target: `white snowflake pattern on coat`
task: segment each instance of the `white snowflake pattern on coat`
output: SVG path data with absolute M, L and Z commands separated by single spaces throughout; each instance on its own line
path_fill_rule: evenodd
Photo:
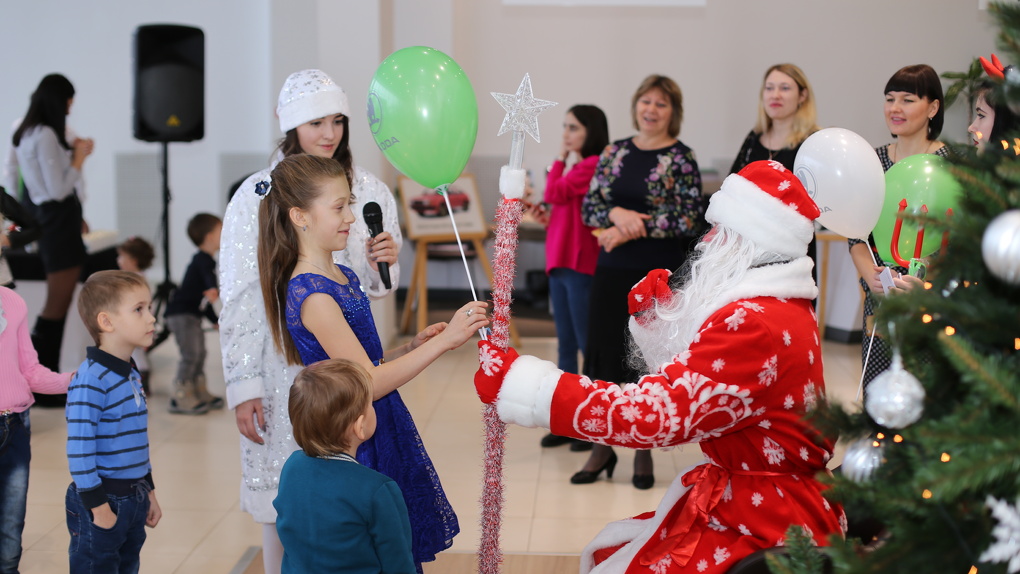
M 738 524 L 738 529 L 740 533 L 746 536 L 751 536 L 753 535 L 751 531 L 743 524 Z
M 761 505 L 764 499 L 763 494 L 756 492 L 754 492 L 751 497 L 751 501 L 754 506 L 757 507 Z
M 709 565 L 707 561 L 708 560 L 703 559 L 699 560 L 697 564 L 697 568 L 698 572 L 704 572 L 708 569 Z
M 788 330 L 783 330 L 782 335 L 783 340 L 783 344 L 786 346 L 790 346 L 792 342 L 792 338 L 791 335 Z
M 784 400 L 784 408 L 788 410 L 793 408 L 795 405 L 795 401 L 792 395 L 787 395 Z
M 773 465 L 778 465 L 786 458 L 784 450 L 780 444 L 774 440 L 765 436 L 762 451 L 768 462 Z
M 819 396 L 815 384 L 810 381 L 804 387 L 803 399 L 806 411 L 813 411 L 816 407 Z
M 815 360 L 814 350 L 809 350 L 808 353 L 808 361 L 809 365 L 813 365 Z
M 725 319 L 725 322 L 729 331 L 734 331 L 738 330 L 739 326 L 744 323 L 747 313 L 746 309 L 737 307 L 729 317 Z
M 728 549 L 723 547 L 717 547 L 713 556 L 715 561 L 717 565 L 722 563 L 729 559 L 731 555 Z
M 665 556 L 657 562 L 650 565 L 649 570 L 655 574 L 665 574 L 668 572 L 669 568 L 673 561 L 670 555 Z
M 764 312 L 764 307 L 761 305 L 752 301 L 742 301 L 738 304 L 746 309 L 756 312 L 760 313 Z
M 801 447 L 799 453 L 802 460 L 807 461 L 809 460 L 809 452 L 807 448 L 805 447 Z
M 758 375 L 759 384 L 767 387 L 772 385 L 778 376 L 778 357 L 773 354 L 762 366 L 762 370 Z
M 713 361 L 712 366 L 712 370 L 717 373 L 723 370 L 725 366 L 725 359 L 720 358 Z

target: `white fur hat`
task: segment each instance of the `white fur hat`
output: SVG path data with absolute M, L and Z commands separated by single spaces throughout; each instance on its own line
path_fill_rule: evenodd
M 813 221 L 820 215 L 820 211 L 797 177 L 777 161 L 758 161 L 750 164 L 736 174 L 732 174 L 725 179 L 719 191 L 712 195 L 706 214 L 707 221 L 713 224 L 719 224 L 735 231 L 764 250 L 792 257 L 804 257 L 814 233 Z
M 280 92 L 276 111 L 279 121 L 281 131 L 286 132 L 302 124 L 316 119 L 335 114 L 349 115 L 349 104 L 345 92 L 326 73 L 316 69 L 308 69 L 291 74 L 285 82 Z

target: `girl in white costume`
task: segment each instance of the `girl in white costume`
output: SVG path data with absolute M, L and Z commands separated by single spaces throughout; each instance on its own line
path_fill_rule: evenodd
M 274 347 L 263 301 L 256 253 L 258 241 L 258 208 L 267 188 L 256 185 L 268 179 L 273 166 L 285 156 L 301 153 L 334 158 L 352 174 L 357 222 L 352 226 L 347 249 L 333 254 L 336 262 L 355 270 L 369 297 L 380 298 L 391 292 L 382 285 L 377 263 L 389 263 L 392 287 L 399 284 L 397 257 L 402 241 L 397 221 L 397 207 L 389 188 L 372 174 L 352 165 L 348 127 L 349 105 L 344 91 L 321 70 L 303 70 L 288 77 L 279 95 L 276 112 L 284 135 L 272 165 L 246 179 L 229 203 L 224 217 L 219 263 L 219 284 L 223 308 L 220 318 L 220 336 L 228 406 L 235 410 L 241 441 L 242 475 L 240 506 L 263 525 L 263 560 L 267 574 L 280 572 L 283 551 L 275 529 L 276 513 L 271 503 L 276 496 L 282 467 L 288 456 L 299 447 L 294 443 L 287 408 L 290 386 L 300 367 L 287 365 L 286 359 Z M 385 232 L 371 239 L 360 210 L 366 203 L 375 201 L 382 207 Z

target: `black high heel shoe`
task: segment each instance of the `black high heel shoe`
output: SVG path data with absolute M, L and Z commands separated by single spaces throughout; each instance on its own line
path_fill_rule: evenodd
M 644 474 L 640 475 L 636 474 L 632 476 L 632 483 L 635 488 L 643 490 L 651 489 L 654 484 L 655 480 L 654 474 Z
M 609 457 L 603 465 L 598 469 L 594 471 L 582 470 L 575 473 L 569 481 L 573 484 L 589 484 L 595 482 L 604 469 L 608 479 L 611 479 L 618 461 L 618 458 L 615 452 L 611 452 Z

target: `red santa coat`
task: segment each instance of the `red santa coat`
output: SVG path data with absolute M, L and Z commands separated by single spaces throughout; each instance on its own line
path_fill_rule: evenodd
M 545 426 L 556 434 L 590 440 L 604 444 L 644 449 L 698 442 L 709 461 L 678 475 L 656 511 L 609 524 L 582 553 L 582 572 L 619 573 L 725 572 L 742 558 L 762 548 L 783 545 L 788 526 L 803 525 L 819 545 L 825 545 L 828 534 L 846 531 L 842 510 L 826 501 L 816 475 L 823 471 L 832 453 L 832 443 L 822 439 L 802 421 L 803 415 L 825 397 L 818 327 L 810 300 L 754 297 L 728 303 L 709 316 L 689 350 L 636 384 L 619 385 L 561 372 L 552 363 L 524 355 L 513 363 L 506 376 L 496 405 L 502 420 L 525 426 Z

